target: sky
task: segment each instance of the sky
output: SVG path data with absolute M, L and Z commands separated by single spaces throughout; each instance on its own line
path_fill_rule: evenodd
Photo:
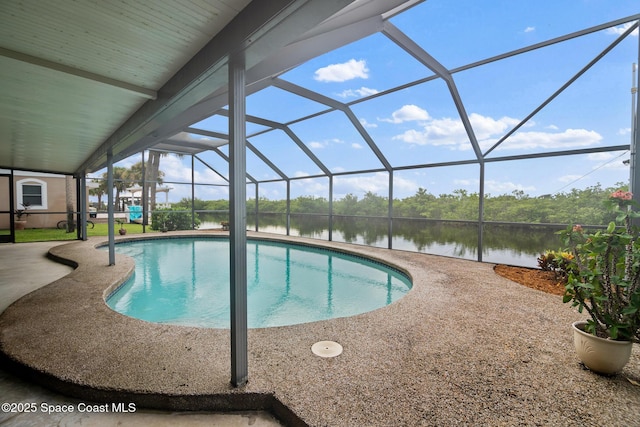
M 606 188 L 629 180 L 629 167 L 622 162 L 630 157 L 628 151 L 621 151 L 498 162 L 490 162 L 492 158 L 629 144 L 631 140 L 632 64 L 638 62 L 639 43 L 637 29 L 486 156 L 485 194 L 498 195 L 521 191 L 533 196 L 558 193 L 600 184 Z M 390 22 L 449 70 L 594 26 L 640 13 L 637 0 L 491 0 L 428 0 L 392 18 Z M 421 187 L 437 196 L 461 189 L 471 193 L 479 191 L 480 169 L 477 164 L 414 168 L 408 166 L 474 160 L 476 156 L 445 81 L 434 79 L 421 84 L 350 105 L 355 117 L 391 165 L 398 168 L 393 177 L 393 198 L 410 197 Z M 483 154 L 487 151 L 619 37 L 629 26 L 619 26 L 494 62 L 453 73 L 453 80 Z M 433 72 L 384 35 L 378 33 L 315 58 L 281 75 L 282 79 L 343 103 L 354 102 L 397 86 L 433 76 Z M 344 113 L 336 111 L 289 125 L 296 137 L 333 173 L 380 169 L 383 165 Z M 270 159 L 289 177 L 315 176 L 322 172 L 286 134 L 280 130 L 258 133 L 266 128 L 249 122 L 247 126 L 248 141 Z M 326 110 L 326 106 L 272 87 L 247 97 L 247 114 L 283 123 Z M 228 198 L 227 184 L 209 165 L 228 177 L 226 162 L 215 153 L 205 152 L 195 164 L 196 197 L 205 200 Z M 387 197 L 390 177 L 384 171 L 334 177 L 334 199 L 350 194 L 361 197 L 368 191 Z M 161 161 L 172 202 L 191 197 L 191 181 L 191 157 L 166 156 Z M 291 198 L 303 195 L 328 198 L 328 178 L 310 178 L 291 181 Z M 247 153 L 247 172 L 257 180 L 277 180 L 278 175 L 251 152 Z M 285 183 L 260 183 L 260 197 L 286 199 Z M 215 116 L 192 126 L 226 133 L 227 117 Z M 117 164 L 127 167 L 141 159 L 136 155 Z M 254 197 L 254 186 L 247 187 L 248 197 Z

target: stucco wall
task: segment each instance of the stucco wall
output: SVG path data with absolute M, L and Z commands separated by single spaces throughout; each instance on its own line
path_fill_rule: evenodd
M 19 192 L 17 188 L 20 182 L 26 183 L 26 180 L 46 184 L 46 195 L 43 194 L 43 199 L 46 196 L 46 207 L 32 207 L 28 209 L 27 223 L 26 228 L 51 228 L 56 227 L 57 222 L 66 218 L 66 192 L 65 177 L 56 175 L 46 174 L 27 173 L 23 175 L 16 173 L 14 175 L 14 203 L 17 208 L 22 206 L 19 199 Z M 0 200 L 2 200 L 4 205 L 8 206 L 9 190 L 6 185 L 0 186 Z M 0 218 L 0 229 L 9 229 L 9 215 L 2 215 Z M 72 199 L 75 207 L 77 206 L 75 189 L 77 180 L 73 179 L 73 190 Z

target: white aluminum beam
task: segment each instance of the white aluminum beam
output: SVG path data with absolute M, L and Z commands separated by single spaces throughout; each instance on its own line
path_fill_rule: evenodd
M 228 82 L 228 59 L 231 52 L 245 51 L 245 69 L 251 68 L 340 10 L 354 1 L 351 0 L 314 1 L 310 0 L 280 0 L 260 1 L 254 0 L 219 34 L 215 37 L 158 91 L 158 99 L 148 101 L 125 123 L 104 142 L 77 170 L 93 171 L 106 165 L 106 151 L 111 147 L 115 162 L 122 159 L 153 144 L 153 140 L 142 145 L 136 144 L 148 135 L 152 136 L 161 127 L 170 123 L 190 108 L 221 88 L 226 87 Z M 137 150 L 129 151 L 135 144 Z
M 384 25 L 383 33 L 391 40 L 412 56 L 431 70 L 444 80 L 448 88 L 453 100 L 470 142 L 478 160 L 482 162 L 483 156 L 479 144 L 465 108 L 450 71 L 416 43 L 387 20 Z
M 246 110 L 245 87 L 245 60 L 243 52 L 231 56 L 229 71 L 229 115 L 230 187 L 229 191 L 230 221 L 230 304 L 231 346 L 231 383 L 235 388 L 245 385 L 248 380 L 248 345 L 247 304 L 247 267 L 246 204 L 246 139 L 245 118 Z
M 152 90 L 129 83 L 75 68 L 40 58 L 0 47 L 0 56 L 5 57 L 51 70 L 53 70 L 70 75 L 106 85 L 120 89 L 154 101 L 157 97 L 157 92 Z

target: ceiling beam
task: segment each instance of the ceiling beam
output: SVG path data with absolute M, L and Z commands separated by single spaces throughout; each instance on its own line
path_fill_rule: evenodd
M 407 3 L 416 4 L 405 0 L 385 0 L 374 4 L 366 3 L 366 8 L 352 4 L 304 34 L 295 41 L 287 45 L 270 55 L 247 71 L 247 96 L 264 89 L 272 84 L 272 76 L 277 76 L 313 58 L 381 31 L 383 27 L 383 19 L 381 15 L 391 7 L 401 7 Z M 214 112 L 227 105 L 228 94 L 226 86 L 219 89 L 181 114 L 174 120 L 158 128 L 154 133 L 141 139 L 127 150 L 129 156 L 155 142 L 155 140 L 164 138 L 179 132 L 186 126 L 190 126 L 210 116 Z
M 79 169 L 90 171 L 103 167 L 106 163 L 106 154 L 109 149 L 113 150 L 114 162 L 127 157 L 129 148 L 148 135 L 153 135 L 159 127 L 168 123 L 208 96 L 228 84 L 228 60 L 231 53 L 241 51 L 245 53 L 247 70 L 251 68 L 340 10 L 354 1 L 352 0 L 315 1 L 311 0 L 282 0 L 258 1 L 254 0 L 243 10 L 158 91 L 158 99 L 148 101 L 135 113 L 94 152 L 83 163 Z M 142 145 L 139 149 L 147 148 Z
M 81 78 L 106 85 L 126 91 L 148 99 L 154 100 L 158 97 L 156 91 L 152 90 L 104 76 L 43 59 L 38 57 L 33 56 L 0 47 L 0 56 L 13 59 L 22 62 L 31 64 L 40 67 Z

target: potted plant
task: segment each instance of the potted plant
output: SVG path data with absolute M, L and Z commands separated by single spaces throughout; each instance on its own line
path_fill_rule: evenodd
M 25 228 L 27 221 L 27 217 L 29 216 L 28 209 L 30 207 L 30 203 L 22 203 L 22 209 L 17 209 L 14 211 L 15 219 L 14 223 L 15 229 L 19 230 L 23 230 Z
M 572 304 L 581 314 L 585 309 L 590 316 L 587 321 L 573 323 L 575 348 L 584 364 L 593 371 L 605 374 L 613 374 L 620 371 L 629 360 L 633 342 L 640 342 L 640 242 L 638 238 L 638 228 L 631 224 L 634 218 L 639 218 L 640 214 L 632 209 L 632 193 L 620 190 L 613 193 L 608 200 L 608 207 L 616 216 L 616 220 L 611 222 L 606 229 L 590 233 L 585 232 L 581 226 L 575 225 L 560 233 L 573 256 L 566 267 L 567 281 L 563 302 Z
M 228 231 L 230 227 L 230 225 L 229 221 L 221 221 L 220 225 L 221 223 L 222 228 L 224 231 Z
M 127 231 L 125 227 L 124 226 L 125 221 L 122 219 L 116 219 L 116 221 L 120 226 L 119 230 L 118 230 L 120 235 L 126 235 Z

